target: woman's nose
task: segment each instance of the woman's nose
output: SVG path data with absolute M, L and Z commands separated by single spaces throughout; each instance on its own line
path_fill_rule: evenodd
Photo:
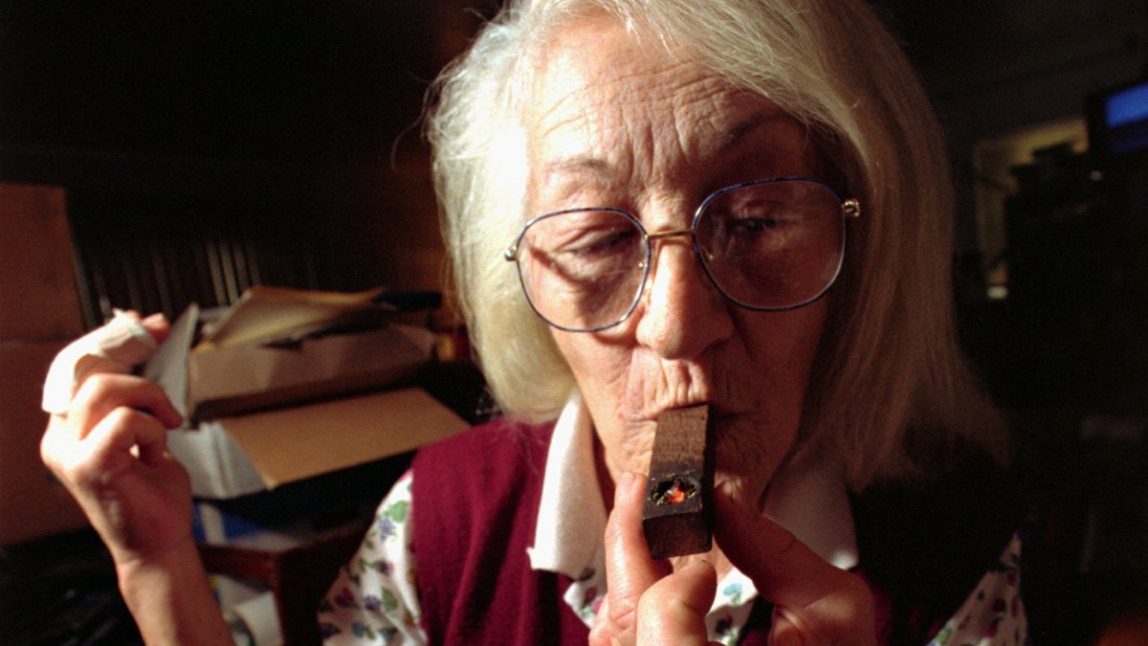
M 690 237 L 683 235 L 657 239 L 651 252 L 651 268 L 642 302 L 637 313 L 636 338 L 639 343 L 652 349 L 666 359 L 692 359 L 713 344 L 728 337 L 734 328 L 727 302 L 708 278 L 694 252 Z

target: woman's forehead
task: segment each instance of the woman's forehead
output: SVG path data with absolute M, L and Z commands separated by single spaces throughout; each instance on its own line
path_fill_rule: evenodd
M 655 168 L 664 170 L 677 165 L 709 164 L 737 151 L 745 142 L 768 142 L 776 155 L 797 154 L 804 150 L 805 129 L 768 99 L 735 87 L 705 68 L 676 58 L 658 45 L 637 43 L 625 30 L 610 23 L 582 24 L 558 32 L 538 69 L 533 93 L 525 114 L 532 180 L 545 184 L 568 175 L 582 177 L 630 175 Z
M 740 121 L 734 111 L 737 103 L 752 103 L 748 95 L 738 99 L 739 92 L 721 78 L 662 46 L 637 37 L 613 21 L 605 19 L 585 19 L 554 31 L 535 67 L 534 82 L 525 120 L 534 137 L 544 137 L 555 131 L 615 127 L 625 120 L 667 120 L 683 114 L 699 117 L 700 125 L 718 125 L 724 120 Z M 690 110 L 700 110 L 700 115 L 690 115 Z

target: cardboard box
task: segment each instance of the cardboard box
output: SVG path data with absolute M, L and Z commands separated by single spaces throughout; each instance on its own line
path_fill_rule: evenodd
M 40 408 L 41 386 L 49 364 L 67 341 L 43 342 L 0 342 L 0 544 L 7 545 L 86 526 L 87 522 L 81 511 L 63 485 L 56 480 L 40 459 L 39 445 L 49 417 Z
M 429 331 L 397 326 L 386 326 L 378 329 L 301 339 L 290 344 L 265 344 L 253 342 L 204 351 L 192 351 L 187 358 L 188 382 L 188 404 L 192 418 L 205 419 L 268 408 L 287 403 L 298 403 L 346 393 L 361 392 L 387 385 L 414 373 L 429 360 L 434 337 Z
M 195 420 L 210 419 L 285 405 L 294 405 L 336 395 L 359 393 L 384 387 L 416 372 L 433 358 L 434 335 L 427 329 L 389 323 L 392 311 L 377 302 L 381 289 L 351 294 L 256 287 L 247 291 L 217 322 L 203 322 L 202 327 L 211 329 L 202 339 L 197 337 L 201 322 L 198 308 L 192 304 L 174 324 L 169 340 L 145 370 L 146 375 L 164 385 L 179 409 Z
M 160 385 L 188 421 L 187 428 L 170 432 L 168 447 L 190 472 L 194 496 L 211 499 L 234 498 L 403 453 L 467 428 L 467 422 L 418 387 L 384 391 L 379 389 L 425 366 L 431 359 L 433 336 L 429 331 L 397 326 L 360 330 L 364 312 L 370 317 L 374 292 L 335 294 L 261 288 L 253 291 L 227 313 L 216 333 L 197 343 L 198 311 L 193 305 L 173 325 L 171 332 L 144 369 L 144 376 Z M 356 323 L 348 332 L 330 332 L 344 329 L 350 319 Z
M 275 488 L 280 485 L 396 455 L 464 430 L 469 424 L 420 388 L 404 388 L 202 422 L 196 428 L 174 431 L 169 434 L 169 448 L 191 473 L 194 495 L 205 498 L 229 498 Z
M 49 340 L 77 337 L 84 332 L 82 312 L 77 284 L 64 189 L 58 187 L 0 183 L 0 217 L 5 229 L 0 238 L 0 340 Z

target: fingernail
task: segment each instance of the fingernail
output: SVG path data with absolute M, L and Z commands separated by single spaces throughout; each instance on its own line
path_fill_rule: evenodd
M 716 571 L 710 562 L 704 559 L 691 560 L 679 571 L 691 577 L 696 577 L 700 579 L 711 579 L 716 581 Z

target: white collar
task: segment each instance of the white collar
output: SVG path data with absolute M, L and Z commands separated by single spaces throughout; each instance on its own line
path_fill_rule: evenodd
M 579 392 L 575 391 L 565 405 L 555 425 L 545 466 L 543 487 L 538 510 L 534 543 L 528 550 L 533 569 L 559 572 L 575 579 L 581 579 L 585 572 L 604 568 L 603 539 L 607 514 L 598 482 L 593 449 L 594 435 L 592 421 Z
M 548 453 L 533 546 L 527 549 L 533 569 L 558 572 L 577 580 L 604 567 L 603 538 L 607 515 L 598 484 L 593 448 L 594 436 L 592 420 L 577 390 L 567 402 L 555 425 Z M 766 502 L 766 513 L 827 561 L 842 569 L 854 568 L 858 561 L 851 508 L 843 482 L 826 468 L 788 468 L 775 475 Z

